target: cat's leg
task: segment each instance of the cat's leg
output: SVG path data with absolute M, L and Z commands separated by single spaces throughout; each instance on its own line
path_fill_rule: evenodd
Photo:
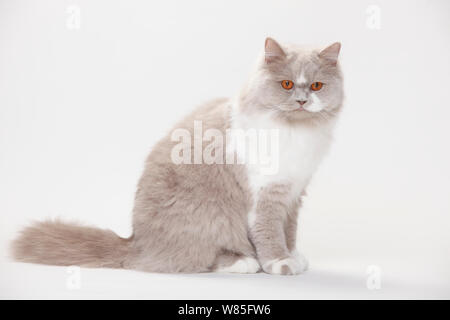
M 289 196 L 290 186 L 282 185 L 274 185 L 260 190 L 253 218 L 249 226 L 250 236 L 253 243 L 256 249 L 258 259 L 264 271 L 268 273 L 275 274 L 289 275 L 298 274 L 305 270 L 305 266 L 291 255 L 288 248 L 285 227 L 288 217 L 288 212 L 290 208 Z M 290 231 L 289 240 L 291 248 L 296 240 Z
M 253 257 L 227 251 L 224 251 L 219 253 L 211 269 L 215 272 L 226 273 L 257 273 L 261 269 L 258 261 Z
M 298 212 L 300 205 L 296 203 L 289 207 L 288 209 L 285 226 L 284 228 L 285 230 L 286 243 L 288 251 L 291 253 L 295 250 L 296 250 L 297 230 L 297 226 Z
M 298 212 L 301 206 L 301 198 L 293 204 L 288 208 L 288 213 L 285 226 L 285 231 L 286 241 L 287 247 L 291 257 L 298 261 L 299 264 L 303 266 L 305 271 L 308 267 L 308 261 L 303 255 L 297 248 L 297 230 Z

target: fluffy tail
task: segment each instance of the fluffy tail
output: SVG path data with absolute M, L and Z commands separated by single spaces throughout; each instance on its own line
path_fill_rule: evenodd
M 12 255 L 15 260 L 25 262 L 64 266 L 73 265 L 92 267 L 122 268 L 125 259 L 129 251 L 130 239 L 121 238 L 112 231 L 72 224 L 65 223 L 58 221 L 47 221 L 35 223 L 24 229 L 18 238 L 13 241 L 12 246 Z

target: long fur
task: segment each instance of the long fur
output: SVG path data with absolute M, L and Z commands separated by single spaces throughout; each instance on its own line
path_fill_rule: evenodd
M 35 223 L 21 231 L 20 235 L 12 244 L 12 253 L 15 260 L 25 262 L 64 266 L 77 265 L 88 267 L 98 267 L 121 268 L 123 265 L 123 261 L 128 253 L 130 240 L 121 238 L 111 231 L 69 223 L 58 221 L 46 221 Z
M 261 265 L 265 272 L 275 274 L 297 274 L 306 270 L 307 262 L 296 250 L 296 222 L 302 194 L 329 145 L 336 116 L 342 105 L 343 93 L 341 72 L 337 61 L 340 45 L 336 43 L 321 51 L 292 46 L 282 47 L 272 39 L 267 39 L 265 51 L 268 57 L 260 59 L 256 69 L 247 84 L 235 99 L 219 99 L 211 101 L 196 109 L 176 126 L 195 139 L 196 133 L 195 123 L 200 119 L 204 132 L 211 128 L 225 137 L 228 129 L 280 129 L 279 171 L 272 175 L 262 175 L 243 164 L 213 163 L 190 164 L 173 162 L 172 153 L 181 143 L 173 140 L 170 134 L 158 142 L 149 155 L 136 192 L 133 214 L 133 236 L 128 239 L 120 238 L 111 231 L 54 221 L 40 222 L 26 228 L 13 244 L 13 255 L 16 260 L 43 264 L 122 268 L 164 273 L 221 271 L 234 272 L 257 272 Z M 299 82 L 291 90 L 284 90 L 279 83 L 284 78 Z M 312 92 L 310 84 L 319 81 L 327 84 L 318 92 Z M 231 144 L 219 158 L 223 160 L 236 152 Z M 184 154 L 195 155 L 196 141 Z M 204 143 L 199 146 L 205 155 L 210 144 Z

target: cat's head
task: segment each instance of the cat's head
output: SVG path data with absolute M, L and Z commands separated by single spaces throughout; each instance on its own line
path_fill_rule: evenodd
M 258 60 L 256 69 L 240 96 L 242 111 L 264 113 L 292 123 L 309 120 L 315 120 L 319 121 L 333 118 L 342 105 L 343 97 L 343 81 L 338 62 L 338 57 L 341 45 L 337 42 L 325 48 L 317 49 L 291 45 L 282 46 L 272 39 L 268 37 L 265 42 L 264 54 Z

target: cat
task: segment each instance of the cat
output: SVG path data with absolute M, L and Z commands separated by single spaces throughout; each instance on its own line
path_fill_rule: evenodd
M 172 273 L 222 272 L 255 273 L 261 271 L 271 274 L 292 275 L 301 273 L 307 269 L 308 263 L 304 256 L 296 249 L 297 217 L 307 185 L 330 146 L 334 126 L 343 105 L 343 80 L 338 58 L 341 46 L 338 42 L 321 49 L 292 45 L 281 45 L 272 38 L 266 38 L 264 48 L 249 79 L 238 95 L 232 99 L 222 98 L 211 101 L 201 106 L 175 126 L 194 136 L 195 147 L 202 143 L 202 138 L 195 137 L 195 122 L 201 122 L 202 129 L 225 135 L 228 129 L 251 130 L 271 130 L 276 133 L 278 165 L 273 173 L 263 174 L 258 163 L 241 162 L 205 163 L 173 163 L 174 150 L 178 147 L 171 133 L 157 143 L 148 157 L 136 191 L 133 213 L 133 235 L 128 238 L 121 238 L 111 231 L 57 221 L 37 222 L 24 229 L 12 244 L 12 256 L 18 261 L 56 265 L 78 265 L 88 267 L 124 268 L 151 272 Z M 245 158 L 244 151 L 231 142 L 226 143 L 226 151 L 215 150 L 216 159 L 232 155 L 239 159 Z M 193 147 L 189 145 L 182 153 L 186 160 L 191 160 Z M 207 145 L 199 150 L 206 152 Z

